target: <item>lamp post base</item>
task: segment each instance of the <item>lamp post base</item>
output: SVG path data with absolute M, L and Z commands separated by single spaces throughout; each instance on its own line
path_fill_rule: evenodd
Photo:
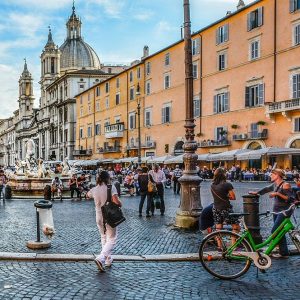
M 188 212 L 179 211 L 181 212 L 177 212 L 175 219 L 175 224 L 174 226 L 179 228 L 195 230 L 199 229 L 199 215 L 195 216 L 191 216 Z
M 39 241 L 41 242 L 33 241 L 27 241 L 26 246 L 30 249 L 41 249 L 50 248 L 51 246 L 51 241 Z

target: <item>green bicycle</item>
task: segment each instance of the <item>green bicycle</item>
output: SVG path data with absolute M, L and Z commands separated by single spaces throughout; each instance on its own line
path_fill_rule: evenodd
M 273 249 L 277 246 L 281 239 L 286 233 L 290 232 L 293 240 L 299 251 L 300 249 L 300 240 L 299 231 L 293 229 L 295 228 L 290 219 L 296 207 L 296 204 L 292 204 L 287 210 L 280 212 L 285 215 L 285 218 L 281 224 L 266 240 L 259 244 L 255 243 L 251 234 L 243 220 L 243 216 L 248 215 L 243 213 L 234 213 L 233 215 L 240 217 L 243 225 L 245 229 L 243 233 L 240 235 L 230 231 L 224 230 L 214 232 L 206 236 L 203 240 L 200 246 L 199 253 L 200 261 L 204 268 L 212 275 L 221 279 L 235 279 L 245 274 L 249 269 L 252 262 L 254 263 L 257 268 L 263 272 L 271 266 L 271 260 L 270 255 Z M 268 216 L 270 212 L 259 214 L 262 216 Z M 267 246 L 265 250 L 262 249 Z

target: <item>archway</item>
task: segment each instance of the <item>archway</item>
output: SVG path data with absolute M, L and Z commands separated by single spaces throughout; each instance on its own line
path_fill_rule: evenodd
M 183 141 L 179 141 L 177 142 L 176 143 L 174 149 L 174 156 L 180 155 L 184 153 L 183 147 L 184 143 Z
M 249 160 L 249 168 L 252 168 L 261 169 L 262 165 L 262 160 L 260 159 L 251 159 L 253 160 Z M 262 149 L 262 145 L 257 141 L 253 141 L 248 144 L 247 149 L 252 150 L 257 150 Z
M 287 142 L 285 146 L 291 148 L 299 148 L 300 150 L 300 136 L 299 134 L 290 138 Z M 300 167 L 300 155 L 292 155 L 292 168 L 296 167 L 299 171 Z

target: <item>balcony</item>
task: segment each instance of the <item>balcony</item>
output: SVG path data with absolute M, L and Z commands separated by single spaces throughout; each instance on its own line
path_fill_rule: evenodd
M 241 134 L 234 134 L 232 137 L 233 140 L 236 141 L 254 140 L 263 140 L 268 138 L 268 129 L 264 129 L 260 132 L 252 132 Z
M 98 153 L 117 153 L 121 152 L 121 146 L 108 146 L 104 147 L 101 147 L 97 149 L 98 151 Z
M 152 141 L 148 141 L 145 143 L 141 143 L 141 148 L 144 149 L 155 149 L 156 147 L 156 142 Z M 138 149 L 138 144 L 129 144 L 131 145 L 127 145 L 126 148 L 127 150 L 131 150 Z
M 91 156 L 92 154 L 92 150 L 90 149 L 87 149 L 83 150 L 74 150 L 73 153 L 74 156 Z
M 300 109 L 300 98 L 294 98 L 296 99 L 284 100 L 286 101 L 277 102 L 266 104 L 266 114 L 268 118 L 272 119 L 272 114 L 278 113 L 282 113 L 283 117 L 284 116 L 290 121 L 291 119 L 289 115 L 290 110 L 291 111 L 295 111 Z
M 114 124 L 108 125 L 104 127 L 105 138 L 121 138 L 123 137 L 124 127 L 124 123 L 118 123 Z
M 204 140 L 198 143 L 198 148 L 207 148 L 218 147 L 222 147 L 231 145 L 231 141 L 230 141 L 227 139 L 223 139 L 218 141 L 212 140 Z

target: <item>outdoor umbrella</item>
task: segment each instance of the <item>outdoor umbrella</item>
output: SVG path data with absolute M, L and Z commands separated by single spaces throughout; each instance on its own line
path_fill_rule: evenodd
M 172 164 L 183 163 L 183 153 L 182 155 L 176 156 L 165 161 L 165 164 Z
M 238 160 L 244 160 L 259 159 L 264 155 L 269 155 L 267 156 L 274 155 L 285 155 L 300 154 L 300 149 L 292 148 L 286 148 L 270 147 L 266 147 L 268 148 L 264 148 L 243 153 L 237 155 L 236 158 Z
M 170 159 L 174 157 L 171 155 L 166 155 L 164 156 L 158 157 L 151 159 L 148 160 L 148 163 L 164 163 L 164 162 L 169 160 Z

